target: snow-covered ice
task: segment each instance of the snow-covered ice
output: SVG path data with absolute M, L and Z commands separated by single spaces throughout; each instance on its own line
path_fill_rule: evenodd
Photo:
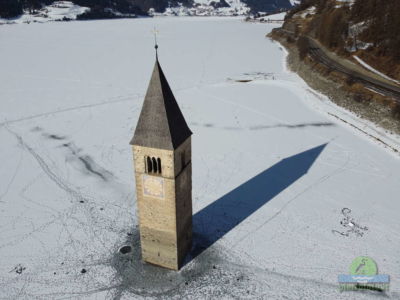
M 340 120 L 340 118 L 398 148 L 398 137 L 385 133 L 339 108 L 311 89 L 296 75 L 286 70 L 284 62 L 286 53 L 279 45 L 264 37 L 275 25 L 244 22 L 237 18 L 187 18 L 183 17 L 17 25 L 1 27 L 0 66 L 0 160 L 0 298 L 44 299 L 87 298 L 95 299 L 112 298 L 251 298 L 327 299 L 374 298 L 375 293 L 339 293 L 336 276 L 347 273 L 351 262 L 357 256 L 370 256 L 377 262 L 380 273 L 391 275 L 390 298 L 400 297 L 399 221 L 400 167 L 399 155 Z M 132 156 L 129 141 L 133 134 L 154 62 L 152 30 L 155 26 L 159 30 L 160 62 L 193 133 L 193 194 L 195 243 L 205 245 L 205 249 L 179 272 L 167 271 L 140 263 L 139 256 Z M 117 251 L 126 245 L 133 245 L 131 253 L 123 254 Z

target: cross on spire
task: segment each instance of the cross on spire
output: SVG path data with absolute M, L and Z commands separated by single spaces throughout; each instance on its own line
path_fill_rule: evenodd
M 156 52 L 156 58 L 158 61 L 158 46 L 157 39 L 158 29 L 157 31 L 155 26 L 153 30 L 154 35 L 154 39 L 155 45 L 154 47 Z

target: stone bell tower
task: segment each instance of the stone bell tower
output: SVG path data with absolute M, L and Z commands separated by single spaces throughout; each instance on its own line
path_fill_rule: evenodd
M 142 259 L 147 262 L 167 268 L 177 270 L 181 267 L 186 254 L 191 247 L 192 237 L 192 197 L 191 132 L 177 103 L 160 65 L 157 57 L 143 105 L 133 138 L 130 143 L 133 149 L 138 213 L 142 254 Z

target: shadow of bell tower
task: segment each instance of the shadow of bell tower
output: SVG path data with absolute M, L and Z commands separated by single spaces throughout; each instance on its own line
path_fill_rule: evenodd
M 190 254 L 186 261 L 188 262 L 193 259 L 217 241 L 261 207 L 300 178 L 307 173 L 327 144 L 321 145 L 284 159 L 254 177 L 228 193 L 207 206 L 198 212 L 193 217 L 193 247 Z

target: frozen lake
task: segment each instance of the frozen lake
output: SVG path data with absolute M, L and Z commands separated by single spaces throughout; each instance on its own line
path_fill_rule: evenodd
M 198 298 L 232 297 L 249 298 L 329 299 L 374 298 L 375 293 L 338 293 L 337 275 L 348 274 L 351 261 L 358 256 L 370 256 L 377 262 L 380 273 L 392 276 L 389 297 L 400 298 L 400 217 L 400 163 L 399 156 L 328 114 L 334 114 L 367 131 L 378 134 L 370 125 L 339 109 L 322 96 L 310 90 L 298 76 L 285 70 L 285 51 L 265 36 L 275 25 L 246 23 L 238 18 L 163 18 L 11 25 L 0 26 L 0 207 L 0 298 L 42 299 L 107 298 L 125 299 L 145 297 Z M 155 59 L 153 27 L 159 30 L 159 59 L 193 135 L 193 196 L 195 245 L 203 249 L 179 272 L 167 271 L 140 263 L 132 157 L 129 143 L 134 131 Z M 133 252 L 124 256 L 118 252 L 120 246 L 133 244 Z M 381 137 L 398 145 L 397 137 Z

